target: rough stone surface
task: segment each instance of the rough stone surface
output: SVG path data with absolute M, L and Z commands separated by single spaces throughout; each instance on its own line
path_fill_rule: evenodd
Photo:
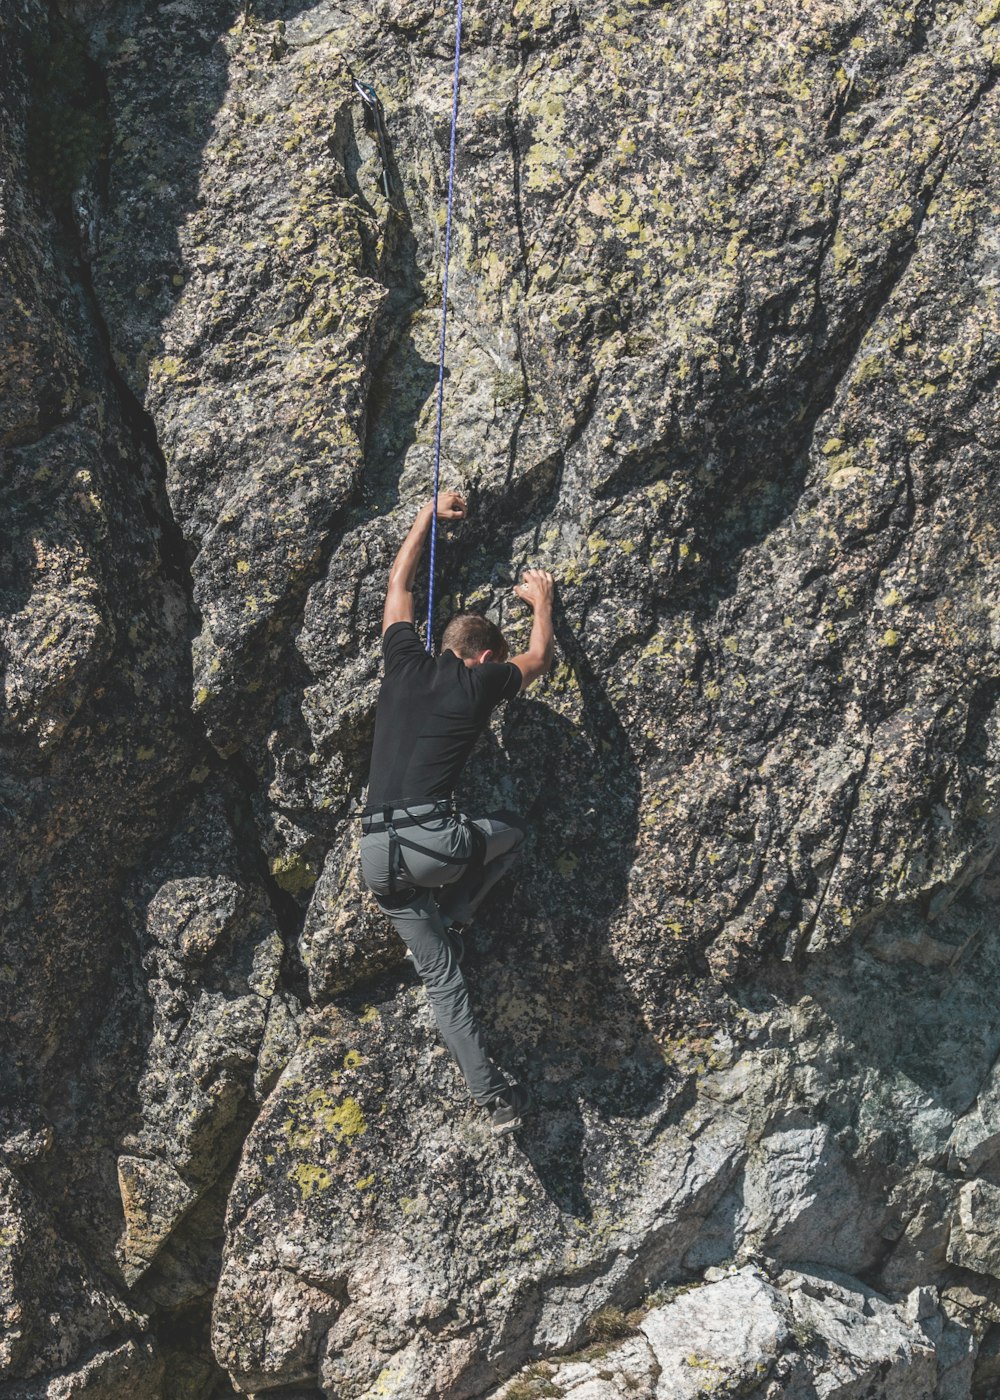
M 640 1326 L 661 1369 L 656 1389 L 664 1395 L 676 1395 L 679 1400 L 692 1400 L 708 1391 L 739 1393 L 766 1377 L 777 1355 L 792 1345 L 791 1312 L 785 1299 L 749 1269 L 731 1277 L 681 1296 L 671 1308 L 652 1311 Z
M 153 864 L 148 877 L 129 899 L 153 1001 L 152 1024 L 139 1091 L 142 1118 L 127 1139 L 128 1152 L 117 1159 L 125 1223 L 121 1252 L 123 1272 L 131 1284 L 141 1276 L 180 1220 L 214 1182 L 240 1146 L 253 1113 L 255 1077 L 264 1040 L 268 1010 L 280 973 L 283 945 L 265 896 L 241 865 L 238 843 L 221 802 L 199 797 L 160 862 Z
M 389 922 L 381 917 L 373 898 L 361 879 L 359 855 L 360 829 L 355 825 L 348 827 L 339 841 L 329 852 L 306 913 L 300 947 L 302 961 L 307 970 L 309 993 L 318 1001 L 327 1001 L 359 981 L 399 965 L 405 954 L 405 949 Z
M 910 1400 L 939 1394 L 935 1346 L 945 1324 L 935 1298 L 895 1307 L 850 1276 L 789 1271 L 773 1284 L 757 1267 L 749 1265 L 677 1296 L 669 1305 L 653 1308 L 639 1320 L 637 1335 L 611 1348 L 595 1344 L 575 1360 L 531 1369 L 496 1392 L 495 1400 L 514 1400 L 515 1396 L 567 1395 L 577 1400 L 623 1400 L 629 1396 L 644 1396 L 651 1400 L 702 1400 L 708 1396 L 750 1400 L 817 1400 Z
M 539 1116 L 515 1142 L 493 1143 L 442 1049 L 394 935 L 359 885 L 350 805 L 363 791 L 378 681 L 378 628 L 385 572 L 431 476 L 452 45 L 451 6 L 424 1 L 0 3 L 0 899 L 5 933 L 0 972 L 0 1396 L 215 1400 L 240 1390 L 287 1400 L 465 1400 L 494 1393 L 647 1394 L 703 1382 L 666 1341 L 678 1318 L 696 1319 L 721 1381 L 748 1394 L 987 1400 L 1000 1370 L 998 1211 L 1000 608 L 997 375 L 1000 358 L 1000 12 L 993 0 L 678 0 L 474 0 L 466 16 L 443 471 L 470 498 L 470 518 L 441 542 L 437 630 L 456 604 L 488 609 L 519 645 L 529 625 L 509 586 L 524 565 L 551 567 L 559 582 L 556 670 L 497 717 L 472 760 L 460 801 L 523 811 L 532 833 L 520 874 L 485 905 L 467 955 L 471 991 L 499 1060 L 534 1086 Z M 351 79 L 374 82 L 386 106 L 388 199 L 373 131 Z M 598 1320 L 639 1308 L 647 1329 L 587 1358 Z M 736 1288 L 755 1324 L 734 1328 L 724 1300 Z
M 400 1394 L 475 1393 L 489 1385 L 491 1355 L 501 1357 L 529 1344 L 551 1350 L 576 1341 L 584 1318 L 686 1249 L 733 1176 L 741 1154 L 739 1124 L 726 1106 L 688 1115 L 683 1136 L 650 1134 L 648 1121 L 622 1107 L 616 1115 L 560 1103 L 561 1093 L 546 1095 L 546 1125 L 525 1141 L 526 1156 L 511 1142 L 498 1149 L 439 1045 L 420 997 L 412 993 L 355 1017 L 329 1009 L 308 1021 L 301 1045 L 255 1124 L 229 1203 L 230 1246 L 216 1297 L 214 1335 L 217 1354 L 244 1390 L 320 1376 L 331 1393 L 366 1394 L 375 1386 Z M 579 1161 L 580 1180 L 572 1181 L 567 1158 L 587 1129 L 603 1143 L 600 1162 Z M 422 1131 L 400 1139 L 397 1123 L 418 1113 Z M 499 1252 L 516 1262 L 499 1275 L 494 1266 Z M 459 1237 L 477 1240 L 474 1250 L 455 1250 Z

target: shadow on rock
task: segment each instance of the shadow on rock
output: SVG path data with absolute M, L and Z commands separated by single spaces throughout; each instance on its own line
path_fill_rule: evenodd
M 536 1097 L 536 1116 L 519 1139 L 549 1197 L 564 1211 L 589 1220 L 589 1185 L 606 1180 L 616 1120 L 644 1118 L 663 1098 L 667 1080 L 664 1062 L 635 997 L 609 947 L 610 924 L 625 899 L 638 822 L 640 780 L 625 731 L 583 648 L 560 609 L 557 616 L 558 641 L 579 688 L 580 720 L 575 722 L 538 701 L 524 700 L 510 707 L 503 726 L 502 745 L 486 744 L 474 758 L 459 805 L 472 812 L 506 804 L 523 813 L 530 829 L 526 860 L 485 907 L 473 936 L 468 981 L 490 1044 L 500 1049 L 503 1066 L 530 1084 Z

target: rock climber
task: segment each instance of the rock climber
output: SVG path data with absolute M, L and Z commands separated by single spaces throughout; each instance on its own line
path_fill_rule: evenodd
M 378 699 L 367 801 L 362 818 L 361 860 L 363 877 L 405 944 L 426 990 L 440 1033 L 464 1077 L 475 1102 L 490 1111 L 492 1131 L 500 1136 L 520 1128 L 533 1100 L 527 1086 L 509 1081 L 489 1059 L 459 964 L 463 950 L 462 933 L 483 898 L 519 856 L 525 829 L 516 815 L 505 811 L 472 818 L 455 810 L 452 795 L 455 782 L 496 705 L 516 695 L 551 668 L 553 653 L 553 576 L 545 570 L 527 569 L 513 591 L 533 612 L 528 649 L 508 662 L 508 646 L 498 626 L 479 613 L 460 613 L 448 621 L 437 658 L 426 651 L 414 626 L 413 585 L 421 554 L 433 521 L 435 502 L 422 506 L 390 569 L 382 623 L 383 679 Z M 456 491 L 443 491 L 437 495 L 437 518 L 445 522 L 465 519 L 467 502 Z

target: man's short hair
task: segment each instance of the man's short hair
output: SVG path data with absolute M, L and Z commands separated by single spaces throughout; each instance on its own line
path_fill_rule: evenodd
M 505 661 L 510 650 L 498 626 L 479 613 L 463 613 L 452 618 L 447 625 L 442 636 L 442 650 L 449 649 L 462 659 L 473 659 L 488 650 L 492 652 L 494 660 L 501 662 Z

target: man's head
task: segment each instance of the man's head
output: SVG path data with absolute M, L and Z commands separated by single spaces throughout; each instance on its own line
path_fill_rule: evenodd
M 450 650 L 467 665 L 476 665 L 488 661 L 504 662 L 508 655 L 508 646 L 499 628 L 485 617 L 477 613 L 462 613 L 452 618 L 446 627 L 442 637 L 442 650 Z

